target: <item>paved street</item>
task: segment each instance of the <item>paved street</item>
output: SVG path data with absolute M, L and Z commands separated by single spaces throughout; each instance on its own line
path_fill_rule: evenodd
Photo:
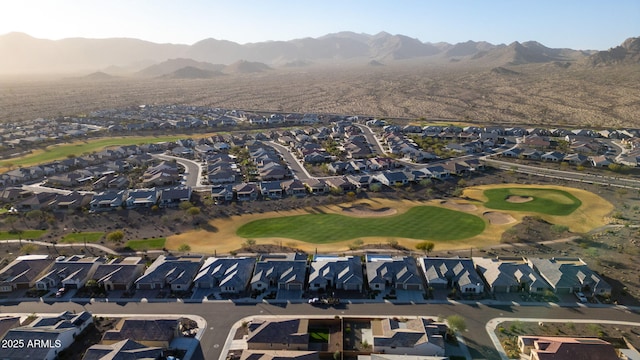
M 292 153 L 290 149 L 274 142 L 267 142 L 272 146 L 281 154 L 293 173 L 294 177 L 302 181 L 308 180 L 311 176 L 300 162 L 295 157 Z
M 468 330 L 464 335 L 467 344 L 474 359 L 500 359 L 499 355 L 496 351 L 485 329 L 486 324 L 490 319 L 499 317 L 534 318 L 581 319 L 607 320 L 629 321 L 640 322 L 640 315 L 618 308 L 595 308 L 575 307 L 571 308 L 552 306 L 497 306 L 478 304 L 439 304 L 397 305 L 386 303 L 362 304 L 347 304 L 342 308 L 336 309 L 330 308 L 326 309 L 314 307 L 308 304 L 288 304 L 272 305 L 263 303 L 257 304 L 235 304 L 227 302 L 205 303 L 192 304 L 184 303 L 103 303 L 84 304 L 71 302 L 50 304 L 42 303 L 25 303 L 9 306 L 0 306 L 0 313 L 15 312 L 61 312 L 67 310 L 86 310 L 96 313 L 147 314 L 167 313 L 200 315 L 207 321 L 208 325 L 201 344 L 205 359 L 218 359 L 230 328 L 238 321 L 246 316 L 269 315 L 300 316 L 305 315 L 362 315 L 419 316 L 428 315 L 446 317 L 453 314 L 459 314 L 466 319 Z
M 201 167 L 199 163 L 193 160 L 186 159 L 178 157 L 161 154 L 154 154 L 153 156 L 160 159 L 170 161 L 175 160 L 180 164 L 185 167 L 185 174 L 186 176 L 185 185 L 194 188 L 200 186 L 201 182 Z

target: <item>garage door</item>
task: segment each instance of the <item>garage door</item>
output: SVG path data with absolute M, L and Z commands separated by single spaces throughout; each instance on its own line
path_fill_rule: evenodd
M 301 290 L 303 289 L 303 285 L 301 284 L 297 284 L 293 283 L 295 284 L 289 284 L 288 286 L 288 290 Z
M 421 286 L 418 284 L 407 284 L 406 286 L 406 290 L 421 290 Z

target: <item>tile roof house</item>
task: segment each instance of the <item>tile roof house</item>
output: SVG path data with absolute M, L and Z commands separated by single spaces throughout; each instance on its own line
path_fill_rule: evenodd
M 553 258 L 549 259 L 537 258 L 528 258 L 528 263 L 530 267 L 544 278 L 551 286 L 556 293 L 571 293 L 577 291 L 588 293 L 605 295 L 606 294 L 611 294 L 612 287 L 597 274 L 589 268 L 585 262 L 578 258 Z
M 158 202 L 159 192 L 154 188 L 150 188 L 146 189 L 135 189 L 129 190 L 125 202 L 127 208 L 148 208 L 154 205 Z
M 586 338 L 554 337 L 518 336 L 518 345 L 524 358 L 534 360 L 571 360 L 575 359 L 586 360 L 616 360 L 620 359 L 613 345 L 599 338 Z
M 20 341 L 24 342 L 25 346 L 17 346 L 3 347 L 0 355 L 3 360 L 22 360 L 26 359 L 53 360 L 58 358 L 59 353 L 67 348 L 74 342 L 76 337 L 88 326 L 93 322 L 93 318 L 90 313 L 84 311 L 77 315 L 69 312 L 66 312 L 54 317 L 44 317 L 38 318 L 28 325 L 15 328 L 8 331 L 0 341 L 4 344 L 18 343 Z M 47 346 L 26 346 L 29 344 L 52 344 Z
M 419 265 L 424 274 L 429 287 L 444 289 L 455 288 L 466 294 L 481 294 L 484 290 L 484 283 L 477 273 L 471 259 L 465 258 L 449 258 L 423 257 L 418 260 Z
M 445 353 L 445 343 L 444 338 L 447 328 L 445 324 L 437 323 L 430 319 L 424 318 L 419 318 L 402 321 L 386 318 L 381 320 L 372 320 L 371 325 L 373 336 L 373 352 L 378 353 L 406 355 L 437 356 L 443 356 Z
M 160 347 L 148 347 L 129 339 L 125 339 L 109 345 L 97 344 L 88 348 L 83 357 L 82 360 L 105 360 L 109 359 L 136 360 L 159 359 L 163 354 L 163 349 Z
M 306 262 L 307 258 L 305 254 L 297 253 L 290 254 L 270 254 L 262 255 L 256 264 L 250 284 L 252 290 L 259 291 L 265 290 L 271 287 L 288 290 L 304 290 L 307 266 Z
M 396 186 L 408 184 L 409 180 L 404 172 L 400 171 L 384 171 L 380 173 L 373 176 L 383 184 L 389 186 Z
M 287 196 L 302 197 L 307 195 L 306 187 L 304 185 L 300 180 L 296 179 L 292 179 L 290 180 L 286 180 L 281 182 L 281 186 L 284 192 Z
M 254 258 L 243 257 L 239 258 L 223 258 L 211 257 L 206 259 L 199 271 L 194 280 L 194 286 L 198 288 L 219 288 L 221 293 L 239 293 L 245 290 L 248 286 L 251 279 L 256 259 Z
M 239 201 L 249 201 L 256 200 L 258 195 L 258 191 L 255 185 L 246 183 L 242 183 L 233 186 L 233 190 L 236 195 L 236 199 Z
M 191 285 L 194 278 L 202 265 L 203 258 L 200 256 L 186 256 L 178 257 L 161 255 L 149 266 L 142 276 L 135 280 L 136 288 L 141 290 L 144 289 L 162 289 L 168 286 L 174 291 L 187 291 Z
M 130 289 L 136 279 L 141 275 L 144 268 L 144 263 L 141 257 L 129 257 L 125 258 L 116 258 L 109 262 L 108 263 L 99 265 L 91 278 L 95 280 L 98 284 L 103 286 L 107 291 L 114 290 L 126 290 Z
M 68 257 L 62 257 L 58 258 L 47 272 L 36 281 L 36 288 L 40 290 L 49 290 L 56 289 L 60 287 L 64 287 L 68 289 L 79 289 L 91 278 L 99 265 L 104 263 L 105 259 L 100 257 L 85 257 L 81 255 L 75 255 Z
M 76 191 L 72 192 L 72 193 L 65 195 L 58 194 L 55 198 L 51 203 L 51 207 L 55 210 L 64 210 L 77 209 L 82 208 L 88 205 L 93 197 L 93 195 L 89 194 L 82 194 Z
M 180 187 L 176 188 L 164 189 L 160 191 L 160 196 L 159 207 L 176 207 L 183 202 L 187 202 L 191 200 L 192 191 L 191 187 Z
M 260 192 L 264 198 L 275 199 L 279 199 L 283 197 L 283 190 L 281 185 L 281 181 L 263 181 L 259 183 Z
M 322 289 L 323 290 L 330 288 L 357 291 L 362 291 L 363 287 L 363 274 L 361 261 L 359 256 L 346 256 L 340 257 L 336 256 L 316 255 L 310 265 L 309 284 L 309 289 L 315 291 Z
M 180 319 L 153 319 L 123 318 L 118 322 L 113 330 L 106 331 L 102 337 L 101 344 L 106 345 L 111 345 L 122 341 L 128 339 L 149 347 L 160 347 L 166 349 L 174 338 L 180 335 Z
M 125 190 L 116 192 L 111 191 L 95 194 L 90 202 L 89 206 L 92 211 L 106 211 L 113 210 L 117 209 L 123 205 L 126 194 Z
M 424 290 L 422 275 L 419 273 L 414 257 L 386 256 L 373 256 L 367 256 L 367 261 L 365 265 L 366 269 L 368 284 L 370 289 L 383 291 L 389 287 L 402 290 Z
M 537 273 L 527 264 L 526 259 L 519 257 L 505 258 L 501 257 L 497 258 L 486 258 L 474 257 L 473 260 L 477 271 L 484 279 L 492 293 L 506 293 L 523 291 L 534 293 L 542 293 L 546 290 L 551 289 L 550 285 Z
M 216 185 L 212 186 L 211 191 L 211 195 L 213 200 L 218 204 L 232 201 L 234 196 L 233 189 L 233 185 L 228 184 L 226 185 Z
M 326 182 L 322 179 L 312 178 L 310 178 L 306 180 L 305 179 L 304 184 L 308 190 L 310 194 L 324 194 L 328 192 L 329 188 Z
M 27 255 L 23 256 L 20 256 L 0 270 L 0 293 L 11 292 L 18 289 L 28 289 L 34 286 L 37 280 L 50 268 L 53 263 L 53 259 L 49 259 L 47 255 Z
M 280 319 L 278 320 L 253 320 L 248 325 L 248 335 L 246 340 L 248 349 L 290 350 L 308 350 L 309 344 L 309 335 L 308 331 L 309 323 L 308 319 Z

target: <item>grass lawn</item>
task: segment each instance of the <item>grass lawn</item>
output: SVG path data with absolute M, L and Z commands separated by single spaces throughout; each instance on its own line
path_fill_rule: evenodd
M 0 240 L 23 239 L 39 239 L 47 230 L 24 230 L 19 233 L 6 231 L 0 231 Z
M 140 136 L 104 138 L 66 144 L 54 145 L 49 147 L 45 150 L 37 150 L 30 154 L 25 156 L 2 161 L 0 161 L 0 167 L 5 167 L 4 171 L 10 163 L 13 167 L 21 166 L 30 166 L 64 159 L 70 156 L 79 156 L 85 153 L 90 153 L 96 151 L 100 151 L 106 148 L 114 146 L 131 145 L 169 141 L 175 141 L 186 136 L 174 135 L 172 136 L 164 136 L 158 137 L 148 136 L 144 137 Z
M 509 187 L 507 188 L 500 188 L 488 189 L 484 191 L 484 195 L 487 197 L 488 201 L 484 203 L 485 207 L 493 209 L 516 211 L 534 212 L 551 215 L 569 215 L 581 206 L 582 202 L 573 195 L 565 191 L 554 189 L 532 188 L 515 188 Z M 510 195 L 529 197 L 533 198 L 531 201 L 520 203 L 513 203 L 506 201 Z
M 310 327 L 309 332 L 310 343 L 328 343 L 329 339 L 329 330 L 324 328 L 315 328 L 311 329 Z
M 431 206 L 416 206 L 402 214 L 383 218 L 357 218 L 336 214 L 314 214 L 262 219 L 253 221 L 243 225 L 237 231 L 237 235 L 244 238 L 252 238 L 273 237 L 288 238 L 312 243 L 323 244 L 369 236 L 440 240 L 455 240 L 473 237 L 483 232 L 485 228 L 485 221 L 477 216 L 443 208 Z
M 81 243 L 85 242 L 91 243 L 99 241 L 104 235 L 104 232 L 79 232 L 77 233 L 73 233 L 65 235 L 60 241 L 60 243 Z
M 156 249 L 163 249 L 165 246 L 166 238 L 155 238 L 153 239 L 147 239 L 131 240 L 126 243 L 125 246 L 133 250 L 138 251 Z

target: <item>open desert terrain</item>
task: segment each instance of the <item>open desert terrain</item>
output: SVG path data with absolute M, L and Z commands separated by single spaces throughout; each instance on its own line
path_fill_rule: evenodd
M 566 67 L 553 63 L 517 65 L 507 67 L 482 66 L 452 63 L 429 64 L 413 59 L 376 66 L 348 62 L 337 65 L 312 65 L 295 68 L 280 68 L 252 74 L 232 74 L 206 79 L 183 79 L 115 77 L 83 77 L 41 80 L 0 79 L 0 121 L 8 122 L 87 113 L 93 110 L 150 104 L 186 104 L 249 110 L 365 115 L 377 117 L 419 119 L 455 119 L 466 122 L 529 125 L 545 125 L 598 128 L 640 126 L 640 68 L 634 64 L 608 67 L 592 67 L 576 64 Z

